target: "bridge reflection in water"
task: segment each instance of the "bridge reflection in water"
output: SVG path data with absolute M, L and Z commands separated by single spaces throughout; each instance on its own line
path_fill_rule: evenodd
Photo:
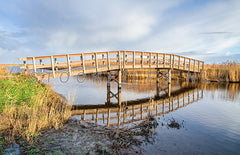
M 140 99 L 132 101 L 127 101 L 120 103 L 122 104 L 116 103 L 107 103 L 104 105 L 74 105 L 72 111 L 72 116 L 78 115 L 79 119 L 91 122 L 95 122 L 97 124 L 102 124 L 111 127 L 113 126 L 126 124 L 138 121 L 149 118 L 149 116 L 157 116 L 171 112 L 184 107 L 199 100 L 203 98 L 203 90 L 197 85 L 193 85 L 190 87 L 185 87 L 178 90 L 174 91 L 170 97 L 166 94 L 161 96 L 155 95 L 155 98 L 148 98 Z M 109 100 L 111 99 L 107 99 L 107 102 Z M 106 96 L 109 97 L 109 95 Z M 121 90 L 120 93 L 121 95 Z

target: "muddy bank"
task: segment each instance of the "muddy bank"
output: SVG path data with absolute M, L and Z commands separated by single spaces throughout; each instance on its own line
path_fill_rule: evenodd
M 154 129 L 157 127 L 158 123 L 154 118 L 151 117 L 148 119 L 140 122 L 134 126 L 130 127 L 120 127 L 122 128 L 114 127 L 110 128 L 105 126 L 98 125 L 91 123 L 83 121 L 78 120 L 74 118 L 70 118 L 61 128 L 57 129 L 51 129 L 46 131 L 36 138 L 34 143 L 30 144 L 22 141 L 19 141 L 21 148 L 21 154 L 29 154 L 33 153 L 40 154 L 45 154 L 47 153 L 52 154 L 56 153 L 61 154 L 142 154 L 143 152 L 141 145 L 143 142 L 152 141 L 154 133 Z

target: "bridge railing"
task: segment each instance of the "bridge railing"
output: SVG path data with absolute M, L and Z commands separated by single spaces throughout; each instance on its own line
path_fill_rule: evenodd
M 33 57 L 21 58 L 19 60 L 24 62 L 24 69 L 28 69 L 31 70 L 38 75 L 44 75 L 43 70 L 51 70 L 53 77 L 62 72 L 67 72 L 71 75 L 75 75 L 81 71 L 84 73 L 91 73 L 110 70 L 118 69 L 125 68 L 123 69 L 132 68 L 167 68 L 185 71 L 195 72 L 199 72 L 204 69 L 204 62 L 194 59 L 177 55 L 172 54 L 160 53 L 149 52 L 129 51 L 111 51 L 109 52 L 102 52 L 88 53 L 72 54 L 58 55 Z

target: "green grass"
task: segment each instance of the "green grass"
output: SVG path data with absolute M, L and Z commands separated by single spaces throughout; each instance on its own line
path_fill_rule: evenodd
M 51 128 L 57 128 L 63 124 L 71 115 L 71 105 L 67 106 L 62 102 L 62 98 L 47 85 L 41 82 L 37 81 L 33 78 L 22 74 L 17 76 L 11 75 L 15 78 L 7 79 L 1 79 L 0 82 L 0 132 L 0 136 L 8 137 L 7 140 L 0 138 L 0 146 L 2 149 L 5 145 L 15 141 L 15 137 L 17 139 L 21 138 L 27 141 L 31 141 L 40 135 L 42 130 L 45 130 Z M 28 154 L 35 154 L 39 150 L 33 150 Z
M 29 77 L 21 76 L 17 78 L 16 78 L 1 80 L 0 81 L 0 112 L 2 112 L 6 104 L 11 105 L 9 104 L 14 104 L 18 105 L 22 104 L 26 104 L 30 106 L 32 106 L 30 101 L 32 96 L 37 96 L 35 95 L 41 94 L 43 95 L 46 91 L 48 89 L 45 84 L 34 81 L 35 79 Z

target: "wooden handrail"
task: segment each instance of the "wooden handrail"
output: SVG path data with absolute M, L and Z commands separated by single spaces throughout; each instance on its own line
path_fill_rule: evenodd
M 56 67 L 60 73 L 62 69 L 67 69 L 69 74 L 72 75 L 72 68 L 78 68 L 76 70 L 82 71 L 88 73 L 98 72 L 110 70 L 120 69 L 120 68 L 124 69 L 133 68 L 162 68 L 178 70 L 184 71 L 197 72 L 204 70 L 204 62 L 199 60 L 194 59 L 173 54 L 161 53 L 151 52 L 129 51 L 111 51 L 107 52 L 82 53 L 74 54 L 57 55 L 47 56 L 42 56 L 22 58 L 18 60 L 25 62 L 31 62 L 23 66 L 26 69 L 33 69 L 34 72 L 37 73 L 38 69 L 48 69 L 52 70 L 53 77 L 58 76 L 55 70 Z M 59 58 L 63 58 L 58 61 L 56 60 Z M 77 61 L 75 57 L 79 57 Z M 74 72 L 73 75 L 77 75 Z

